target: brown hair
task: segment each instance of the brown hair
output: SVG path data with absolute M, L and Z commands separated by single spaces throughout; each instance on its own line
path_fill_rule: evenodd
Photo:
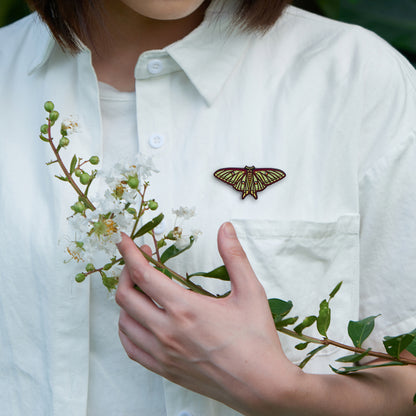
M 63 0 L 26 0 L 30 7 L 35 10 L 49 27 L 53 35 L 61 46 L 73 52 L 79 51 L 79 44 L 78 39 L 91 39 L 91 32 L 97 24 L 97 17 L 99 20 L 101 15 L 100 0 L 77 0 L 73 1 Z M 235 18 L 235 23 L 247 30 L 259 31 L 264 32 L 272 26 L 279 17 L 290 0 L 239 0 L 239 4 Z

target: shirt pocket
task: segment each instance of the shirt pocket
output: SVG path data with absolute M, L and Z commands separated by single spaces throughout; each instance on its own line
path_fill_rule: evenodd
M 352 214 L 341 216 L 333 222 L 288 221 L 232 219 L 232 220 L 241 243 L 257 276 L 265 288 L 268 298 L 278 298 L 292 301 L 294 306 L 289 316 L 299 316 L 298 324 L 308 315 L 318 315 L 320 302 L 328 297 L 333 288 L 342 280 L 342 288 L 330 303 L 331 311 L 331 322 L 328 332 L 328 338 L 343 342 L 348 342 L 347 327 L 348 321 L 357 319 L 359 302 L 359 230 L 360 220 L 358 215 Z M 336 356 L 347 355 L 334 347 L 328 347 L 320 352 L 318 357 L 313 359 L 305 369 L 313 372 L 328 372 L 328 365 Z M 311 344 L 307 350 L 299 351 L 293 347 L 300 341 L 282 334 L 280 338 L 286 354 L 292 362 L 299 363 L 315 345 Z M 315 326 L 304 330 L 304 333 L 321 338 Z

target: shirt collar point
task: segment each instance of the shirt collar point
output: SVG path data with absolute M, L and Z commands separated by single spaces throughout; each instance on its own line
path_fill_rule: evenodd
M 34 48 L 32 52 L 34 57 L 28 67 L 28 76 L 35 72 L 39 69 L 46 63 L 50 56 L 54 46 L 56 42 L 54 38 L 45 23 L 42 22 L 37 14 L 33 14 L 36 23 L 33 27 L 32 35 L 35 40 L 34 44 L 36 44 L 38 48 Z

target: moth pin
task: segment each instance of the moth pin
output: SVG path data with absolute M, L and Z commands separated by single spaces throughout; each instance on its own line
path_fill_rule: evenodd
M 257 193 L 264 190 L 268 186 L 281 180 L 287 175 L 281 170 L 273 168 L 262 168 L 258 169 L 253 166 L 246 166 L 243 168 L 222 168 L 214 172 L 214 176 L 220 180 L 232 186 L 236 190 L 242 192 L 242 200 L 248 195 L 252 195 L 256 200 L 258 197 Z

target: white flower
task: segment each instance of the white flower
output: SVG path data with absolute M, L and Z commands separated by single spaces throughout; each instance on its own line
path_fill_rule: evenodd
M 107 213 L 111 212 L 114 213 L 118 213 L 123 211 L 125 206 L 125 202 L 121 199 L 117 198 L 113 195 L 109 189 L 107 189 L 104 194 L 104 197 L 101 199 L 96 203 L 96 210 L 102 213 Z
M 177 240 L 181 238 L 182 236 L 182 228 L 175 226 L 172 232 L 172 234 L 173 238 Z
M 195 216 L 195 211 L 196 213 L 195 207 L 190 208 L 186 207 L 179 207 L 177 210 L 173 209 L 172 211 L 177 217 L 178 218 L 182 218 L 185 220 L 189 219 L 194 216 Z
M 126 178 L 137 175 L 140 179 L 145 180 L 150 177 L 153 172 L 159 172 L 155 167 L 151 156 L 147 156 L 141 153 L 139 153 L 131 159 L 126 161 L 122 165 L 121 163 L 117 163 L 114 168 L 120 174 Z
M 76 234 L 80 234 L 82 235 L 89 231 L 89 220 L 79 213 L 68 218 L 69 225 Z
M 148 179 L 152 174 L 153 172 L 158 174 L 159 170 L 155 168 L 152 157 L 150 156 L 145 156 L 144 154 L 140 153 L 137 156 L 139 168 L 139 177 L 140 177 L 144 180 Z
M 80 127 L 78 121 L 78 117 L 76 116 L 72 116 L 71 114 L 71 116 L 64 119 L 61 124 L 61 129 L 66 130 L 68 135 L 80 132 Z
M 177 249 L 180 250 L 185 249 L 190 244 L 190 240 L 189 236 L 182 236 L 176 240 L 174 244 Z
M 201 230 L 193 229 L 191 232 L 191 234 L 195 241 L 197 240 L 200 235 L 202 235 L 202 231 Z
M 71 258 L 67 261 L 69 261 L 72 259 L 76 261 L 77 262 L 84 262 L 85 260 L 85 252 L 84 243 L 80 241 L 71 241 L 69 245 L 66 248 L 67 253 L 69 254 Z

